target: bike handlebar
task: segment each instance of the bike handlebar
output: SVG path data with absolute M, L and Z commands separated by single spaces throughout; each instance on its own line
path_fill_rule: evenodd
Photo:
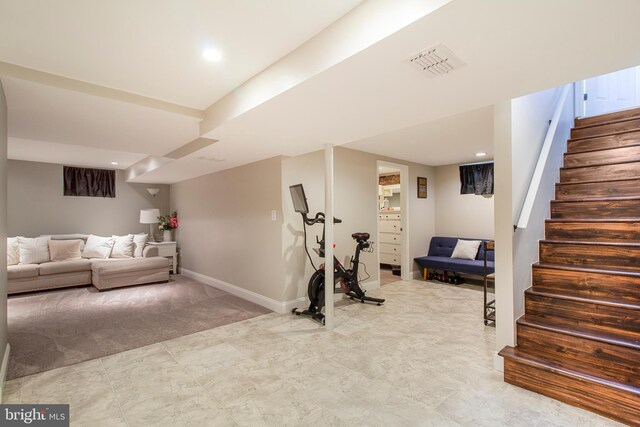
M 313 225 L 317 223 L 325 223 L 325 214 L 322 212 L 317 212 L 314 218 L 308 218 L 306 214 L 303 214 L 303 216 L 304 220 L 307 225 Z M 342 220 L 334 217 L 334 224 L 341 223 L 342 223 Z

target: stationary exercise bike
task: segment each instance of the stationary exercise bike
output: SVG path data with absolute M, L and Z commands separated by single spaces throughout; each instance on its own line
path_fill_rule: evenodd
M 293 309 L 292 314 L 309 316 L 320 323 L 325 325 L 325 317 L 322 312 L 325 302 L 325 269 L 323 264 L 316 269 L 307 247 L 306 240 L 306 226 L 321 223 L 323 226 L 322 239 L 315 238 L 319 246 L 316 251 L 322 259 L 325 255 L 325 231 L 324 226 L 326 218 L 324 212 L 318 212 L 312 219 L 307 216 L 309 211 L 302 183 L 290 187 L 293 202 L 295 211 L 302 214 L 303 219 L 305 251 L 315 271 L 309 280 L 308 289 L 308 295 L 310 302 L 308 309 L 304 310 Z M 362 303 L 373 303 L 380 306 L 386 299 L 368 297 L 359 285 L 358 272 L 360 263 L 359 258 L 361 252 L 373 252 L 372 242 L 368 242 L 371 234 L 360 232 L 351 234 L 356 243 L 355 255 L 351 258 L 351 268 L 346 269 L 334 255 L 334 293 L 342 292 L 352 300 L 358 300 Z M 342 223 L 341 219 L 333 218 L 334 224 Z

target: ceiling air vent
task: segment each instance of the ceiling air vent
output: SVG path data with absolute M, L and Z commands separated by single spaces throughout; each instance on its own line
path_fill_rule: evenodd
M 420 71 L 426 76 L 432 78 L 447 74 L 448 73 L 465 65 L 465 63 L 458 58 L 446 47 L 442 44 L 438 44 L 422 51 L 407 60 L 408 63 Z

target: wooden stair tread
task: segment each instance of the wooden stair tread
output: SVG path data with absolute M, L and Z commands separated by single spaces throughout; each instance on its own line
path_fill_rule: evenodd
M 636 117 L 640 116 L 640 107 L 635 107 L 635 106 L 593 116 L 588 116 L 578 117 L 574 119 L 574 126 L 580 126 L 580 123 L 589 124 L 601 123 L 606 122 L 612 120 L 617 120 L 617 118 L 629 118 Z
M 599 138 L 611 136 L 620 135 L 627 133 L 635 132 L 639 130 L 640 130 L 640 126 L 637 128 L 630 129 L 619 131 L 606 133 L 594 135 L 592 136 L 588 136 L 573 138 L 568 139 L 568 141 L 584 141 L 586 140 Z
M 525 291 L 525 294 L 527 294 L 544 297 L 551 298 L 559 299 L 584 303 L 594 304 L 625 309 L 634 310 L 640 311 L 640 305 L 633 304 L 620 302 L 600 300 L 591 298 L 580 297 L 568 295 L 561 294 L 552 292 L 547 292 L 537 291 L 530 288 Z
M 564 166 L 559 169 L 564 170 L 568 170 L 583 169 L 595 167 L 612 166 L 626 164 L 640 163 L 640 160 L 634 159 L 628 160 L 625 159 L 617 161 L 596 163 L 592 163 L 584 165 Z M 597 150 L 600 151 L 607 151 L 605 150 Z
M 633 121 L 640 119 L 640 115 L 632 116 L 615 119 L 594 123 L 587 124 L 579 126 L 574 126 L 573 129 L 579 130 L 591 128 L 600 126 L 604 126 L 612 124 L 622 123 L 626 122 Z
M 609 387 L 635 395 L 640 397 L 640 388 L 605 379 L 586 373 L 566 368 L 537 354 L 532 354 L 523 352 L 515 348 L 507 346 L 498 353 L 500 356 L 514 360 L 520 363 L 555 373 L 595 383 L 599 385 Z
M 599 246 L 614 246 L 619 247 L 640 248 L 640 243 L 622 242 L 605 242 L 583 241 L 576 241 L 554 240 L 549 240 L 546 239 L 538 241 L 541 243 L 550 244 L 561 244 L 576 245 Z
M 518 324 L 568 335 L 572 336 L 629 348 L 640 351 L 640 340 L 633 340 L 628 335 L 622 334 L 617 334 L 613 332 L 595 331 L 591 329 L 584 328 L 574 325 L 570 327 L 563 323 L 555 322 L 547 318 L 541 318 L 534 315 L 526 314 L 517 320 Z
M 546 219 L 545 222 L 550 223 L 606 223 L 629 223 L 640 222 L 640 217 L 636 218 L 578 218 L 574 219 L 570 218 L 556 218 Z
M 605 202 L 624 201 L 631 200 L 640 200 L 640 196 L 610 196 L 608 197 L 582 198 L 569 199 L 563 200 L 552 200 L 551 203 L 563 203 L 584 202 L 596 202 L 600 201 Z
M 587 148 L 589 149 L 567 151 L 564 155 L 567 156 L 567 155 L 582 154 L 594 152 L 605 151 L 613 150 L 621 148 L 633 147 L 640 146 L 640 139 L 638 139 L 637 142 L 620 146 L 615 146 L 603 148 Z
M 640 272 L 637 272 L 625 270 L 614 270 L 598 268 L 579 267 L 579 266 L 562 265 L 543 263 L 538 262 L 532 265 L 535 267 L 546 268 L 563 270 L 570 271 L 584 272 L 589 273 L 598 273 L 614 275 L 622 275 L 627 276 L 636 277 L 640 278 Z
M 621 179 L 610 179 L 594 180 L 574 182 L 566 182 L 556 183 L 557 186 L 566 186 L 586 184 L 597 184 L 609 182 L 632 181 L 638 181 L 640 187 L 640 178 L 623 178 Z M 637 197 L 636 195 L 632 197 Z M 588 200 L 593 200 L 592 198 Z

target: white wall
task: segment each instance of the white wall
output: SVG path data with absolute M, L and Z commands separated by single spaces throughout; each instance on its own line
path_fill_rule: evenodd
M 159 208 L 163 214 L 169 213 L 169 186 L 125 183 L 123 170 L 116 170 L 116 198 L 63 196 L 63 166 L 58 164 L 10 160 L 6 169 L 8 176 L 8 235 L 34 236 L 50 234 L 82 233 L 104 235 L 149 232 L 149 224 L 139 224 L 139 213 L 141 209 Z M 146 191 L 147 186 L 162 190 L 154 197 Z
M 570 95 L 567 100 L 560 121 L 527 229 L 513 232 L 539 155 L 561 88 L 556 88 L 508 101 L 494 107 L 495 156 L 495 223 L 496 259 L 496 350 L 516 344 L 515 322 L 524 312 L 524 290 L 531 286 L 531 266 L 538 258 L 538 240 L 544 239 L 544 220 L 549 214 L 549 202 L 554 198 L 554 185 L 557 179 L 573 118 L 573 103 Z
M 483 239 L 494 239 L 494 197 L 469 194 L 460 194 L 460 184 L 459 165 L 455 164 L 435 167 L 435 232 L 437 236 L 474 238 Z
M 355 245 L 350 236 L 355 232 L 368 232 L 375 237 L 377 228 L 378 181 L 377 159 L 409 166 L 409 183 L 408 187 L 410 236 L 409 259 L 426 254 L 430 238 L 434 235 L 435 228 L 433 187 L 434 175 L 432 167 L 394 159 L 336 146 L 334 152 L 334 206 L 335 216 L 343 220 L 342 224 L 337 224 L 334 229 L 337 258 L 343 262 L 346 255 L 353 255 Z M 302 238 L 303 229 L 301 215 L 294 212 L 288 186 L 300 183 L 304 185 L 311 213 L 324 210 L 324 153 L 320 151 L 292 158 L 288 158 L 283 161 L 282 195 L 284 219 L 282 239 L 284 268 L 285 298 L 289 301 L 305 296 L 308 279 L 313 272 L 305 253 Z M 377 261 L 377 253 L 363 253 L 361 259 L 371 276 L 369 282 L 378 282 Z M 428 199 L 417 199 L 417 176 L 428 177 Z M 310 252 L 315 246 L 315 236 L 322 234 L 321 224 L 308 229 L 308 243 Z M 420 275 L 415 266 L 411 263 L 416 275 Z M 317 256 L 311 252 L 317 267 Z M 377 241 L 374 246 L 377 252 Z
M 183 269 L 203 275 L 217 283 L 230 284 L 249 293 L 242 296 L 254 295 L 265 298 L 269 301 L 283 302 L 281 231 L 282 227 L 281 156 L 265 160 L 181 182 L 171 186 L 171 208 L 179 212 L 180 224 L 176 236 L 181 254 L 180 261 Z M 272 221 L 272 210 L 276 210 L 276 220 Z
M 3 89 L 2 83 L 0 81 L 0 243 L 0 260 L 6 260 L 7 214 L 7 119 L 7 108 L 5 95 Z M 6 262 L 0 262 L 0 365 L 8 355 L 6 351 L 8 343 L 7 322 L 7 285 Z M 0 380 L 0 399 L 2 396 L 2 391 L 4 387 L 4 376 Z M 6 375 L 6 371 L 1 373 Z

